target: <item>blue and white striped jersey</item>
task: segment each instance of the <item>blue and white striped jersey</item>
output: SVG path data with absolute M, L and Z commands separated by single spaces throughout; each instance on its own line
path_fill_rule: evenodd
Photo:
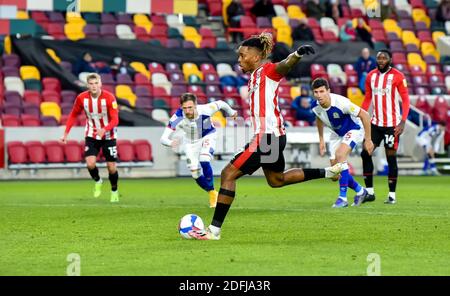
M 339 136 L 344 136 L 348 131 L 353 130 L 358 130 L 363 128 L 362 122 L 358 116 L 361 108 L 354 104 L 347 98 L 338 94 L 330 93 L 331 101 L 331 105 L 326 109 L 319 104 L 317 100 L 312 101 L 312 110 L 321 121 L 335 133 Z

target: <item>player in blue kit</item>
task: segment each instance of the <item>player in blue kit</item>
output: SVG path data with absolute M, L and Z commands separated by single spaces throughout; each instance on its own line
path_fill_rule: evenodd
M 357 183 L 349 173 L 347 160 L 349 155 L 356 145 L 361 144 L 364 140 L 364 146 L 371 155 L 374 146 L 371 140 L 370 118 L 367 112 L 351 102 L 348 98 L 330 92 L 328 81 L 322 78 L 317 78 L 312 83 L 313 94 L 316 101 L 313 101 L 312 110 L 316 115 L 317 119 L 317 125 L 320 142 L 320 153 L 322 157 L 326 153 L 326 148 L 323 133 L 323 125 L 327 126 L 331 130 L 330 143 L 330 159 L 331 165 L 338 163 L 344 163 L 339 181 L 340 189 L 339 196 L 333 206 L 335 208 L 342 208 L 348 206 L 347 197 L 347 187 L 353 189 L 356 193 L 352 206 L 360 206 L 368 192 L 362 186 Z
M 181 106 L 171 118 L 160 140 L 163 145 L 170 147 L 176 148 L 180 143 L 179 139 L 171 139 L 171 135 L 178 129 L 184 131 L 184 142 L 186 140 L 185 151 L 187 158 L 187 164 L 193 177 L 199 186 L 209 194 L 209 204 L 211 208 L 216 207 L 218 192 L 214 189 L 213 178 L 213 171 L 210 163 L 213 158 L 217 137 L 215 128 L 210 117 L 219 110 L 225 111 L 226 115 L 235 119 L 237 116 L 237 111 L 233 110 L 228 104 L 220 100 L 204 105 L 197 105 L 197 99 L 195 95 L 190 93 L 186 93 L 181 96 L 180 102 Z
M 425 155 L 424 158 L 423 174 L 426 175 L 430 174 L 433 175 L 440 175 L 436 167 L 435 160 L 435 152 L 439 150 L 439 146 L 443 139 L 445 132 L 445 122 L 437 122 L 423 128 L 418 134 L 416 138 L 416 144 L 422 147 Z

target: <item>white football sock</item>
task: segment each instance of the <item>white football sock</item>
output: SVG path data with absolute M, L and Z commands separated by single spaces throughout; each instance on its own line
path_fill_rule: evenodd
M 219 235 L 221 231 L 221 228 L 211 225 L 208 226 L 210 227 L 208 227 L 211 232 L 215 235 Z
M 373 195 L 374 195 L 374 188 L 372 187 L 367 187 L 366 189 L 368 192 L 368 194 Z
M 397 193 L 393 192 L 389 192 L 389 196 L 393 199 L 396 199 L 395 194 Z

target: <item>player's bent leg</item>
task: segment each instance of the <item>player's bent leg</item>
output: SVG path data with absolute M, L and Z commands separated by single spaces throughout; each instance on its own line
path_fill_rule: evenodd
M 111 186 L 110 202 L 114 203 L 119 202 L 118 182 L 119 176 L 116 166 L 116 162 L 107 162 L 107 166 L 109 174 L 109 179 Z
M 96 156 L 87 156 L 85 159 L 87 168 L 92 179 L 96 182 L 94 186 L 93 193 L 94 198 L 98 198 L 101 194 L 103 181 L 100 177 L 98 168 L 96 166 Z
M 203 174 L 204 177 L 208 186 L 206 189 L 208 193 L 209 197 L 209 204 L 210 208 L 214 208 L 216 205 L 218 196 L 218 192 L 214 189 L 213 170 L 210 163 L 212 156 L 208 154 L 201 154 L 200 157 L 200 164 L 202 168 Z
M 294 168 L 287 170 L 283 172 L 277 172 L 267 169 L 263 169 L 267 181 L 270 187 L 277 188 L 292 184 L 304 182 L 311 180 L 323 178 L 332 178 L 338 176 L 342 170 L 342 166 L 341 163 L 338 163 L 333 166 L 322 169 L 309 169 Z

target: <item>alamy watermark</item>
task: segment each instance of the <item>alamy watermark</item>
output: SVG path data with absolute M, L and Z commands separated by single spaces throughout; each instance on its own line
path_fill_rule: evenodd
M 78 0 L 66 0 L 66 2 L 70 2 L 69 3 L 66 10 L 68 12 L 78 12 L 80 11 L 79 7 L 79 3 Z
M 375 253 L 369 253 L 367 257 L 367 262 L 369 263 L 367 267 L 367 276 L 380 276 L 381 274 L 381 258 L 379 254 Z
M 69 276 L 80 276 L 81 274 L 81 258 L 79 254 L 75 253 L 71 253 L 67 255 L 66 261 L 70 263 L 69 264 L 66 269 L 66 275 Z

